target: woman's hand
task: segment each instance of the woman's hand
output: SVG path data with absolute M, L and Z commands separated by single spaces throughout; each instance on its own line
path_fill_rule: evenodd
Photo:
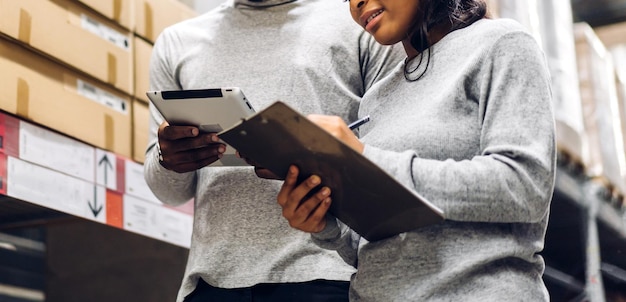
M 290 226 L 299 230 L 311 233 L 316 233 L 322 231 L 326 225 L 326 221 L 325 216 L 331 203 L 330 190 L 328 187 L 317 188 L 322 181 L 318 176 L 314 175 L 303 181 L 301 184 L 297 184 L 298 168 L 292 165 L 289 169 L 277 198 L 278 203 L 282 208 L 283 215 L 288 221 Z
M 320 115 L 309 115 L 308 118 L 313 122 L 361 154 L 364 147 L 363 145 L 340 117 L 336 116 Z M 237 151 L 237 156 L 245 160 L 250 165 L 254 166 L 255 173 L 258 177 L 268 179 L 283 180 L 283 178 L 275 174 L 269 170 L 261 166 Z
M 197 127 L 189 126 L 173 126 L 164 121 L 160 126 L 158 132 L 158 138 L 159 162 L 165 168 L 180 173 L 190 172 L 204 167 L 216 161 L 222 157 L 226 149 L 226 145 L 219 142 L 219 139 L 215 133 L 201 133 Z
M 355 150 L 360 153 L 363 153 L 364 146 L 354 134 L 352 130 L 350 130 L 345 122 L 341 118 L 337 116 L 319 115 L 308 115 L 307 117 L 312 121 L 337 138 L 342 141 Z

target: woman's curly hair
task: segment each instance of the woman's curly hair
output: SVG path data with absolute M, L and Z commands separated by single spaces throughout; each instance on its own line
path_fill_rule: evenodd
M 421 53 L 431 46 L 428 41 L 428 34 L 433 27 L 446 23 L 450 25 L 452 31 L 466 27 L 479 20 L 485 17 L 487 13 L 486 3 L 482 0 L 421 0 L 420 3 L 421 18 L 417 20 L 412 34 L 411 41 L 412 46 Z
M 405 62 L 405 78 L 410 81 L 417 81 L 423 76 L 428 68 L 430 61 L 430 49 L 429 34 L 432 29 L 437 26 L 447 24 L 450 26 L 450 31 L 452 31 L 466 27 L 487 16 L 487 6 L 484 0 L 421 0 L 420 3 L 418 17 L 413 25 L 413 31 L 409 32 L 411 37 L 410 42 L 413 48 L 423 54 L 419 56 L 419 63 L 410 71 L 408 67 L 410 59 Z M 427 55 L 426 62 L 426 68 L 421 69 L 417 76 L 412 75 L 415 71 L 420 70 L 420 66 L 424 63 L 424 55 Z

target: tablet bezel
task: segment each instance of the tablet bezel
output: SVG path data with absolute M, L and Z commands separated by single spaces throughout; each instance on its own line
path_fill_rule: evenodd
M 230 127 L 255 113 L 255 111 L 239 87 L 223 87 L 221 88 L 213 88 L 186 90 L 147 91 L 146 95 L 165 120 L 171 125 L 189 125 L 198 127 L 201 132 L 219 132 Z M 247 165 L 245 161 L 236 157 L 234 148 L 229 146 L 221 159 L 212 164 L 212 166 L 238 166 Z

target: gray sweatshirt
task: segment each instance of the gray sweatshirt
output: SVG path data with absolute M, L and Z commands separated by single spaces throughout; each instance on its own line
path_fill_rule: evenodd
M 167 28 L 158 38 L 154 46 L 150 72 L 151 90 L 195 89 L 228 86 L 240 86 L 252 105 L 259 110 L 280 99 L 305 114 L 315 113 L 339 115 L 347 121 L 355 119 L 361 97 L 368 88 L 404 58 L 403 48 L 380 46 L 350 19 L 348 4 L 338 0 L 312 0 L 290 1 L 271 0 L 266 2 L 250 2 L 246 5 L 237 5 L 230 0 L 208 13 Z M 348 280 L 355 268 L 344 263 L 336 252 L 323 249 L 314 244 L 309 235 L 289 227 L 276 200 L 281 182 L 257 178 L 252 167 L 206 167 L 194 172 L 179 174 L 162 168 L 158 162 L 154 146 L 158 126 L 163 120 L 151 106 L 150 139 L 144 166 L 145 179 L 156 196 L 165 203 L 176 206 L 195 197 L 194 225 L 188 262 L 178 301 L 193 290 L 199 277 L 214 286 L 227 288 L 248 287 L 259 283 L 300 282 L 317 279 Z
M 313 235 L 319 245 L 335 249 L 350 263 L 359 267 L 351 283 L 351 301 L 549 301 L 548 294 L 542 280 L 544 261 L 538 253 L 543 249 L 555 174 L 555 131 L 548 70 L 543 56 L 536 42 L 512 20 L 481 20 L 467 28 L 451 32 L 433 47 L 430 65 L 423 78 L 415 82 L 405 81 L 402 64 L 398 65 L 394 73 L 365 94 L 358 115 L 370 114 L 372 120 L 360 129 L 365 148 L 363 154 L 397 179 L 423 196 L 445 212 L 446 221 L 376 242 L 367 242 L 331 219 L 325 231 Z

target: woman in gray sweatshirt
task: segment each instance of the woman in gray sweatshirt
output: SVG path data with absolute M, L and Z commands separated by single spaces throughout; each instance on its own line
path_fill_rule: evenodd
M 325 187 L 306 200 L 307 193 L 323 181 L 316 175 L 296 185 L 297 167 L 292 167 L 277 198 L 291 227 L 310 232 L 318 245 L 337 250 L 344 260 L 358 268 L 351 281 L 350 300 L 356 301 L 550 301 L 542 277 L 545 265 L 540 253 L 543 248 L 555 175 L 555 131 L 548 69 L 542 53 L 535 40 L 514 21 L 501 19 L 493 20 L 485 18 L 486 5 L 478 0 L 350 0 L 352 18 L 383 44 L 403 43 L 407 56 L 406 61 L 397 65 L 395 71 L 366 93 L 360 105 L 359 116 L 370 115 L 371 121 L 360 128 L 360 141 L 340 118 L 316 115 L 308 116 L 313 120 L 444 211 L 446 221 L 370 243 L 325 212 L 332 201 L 332 191 Z

